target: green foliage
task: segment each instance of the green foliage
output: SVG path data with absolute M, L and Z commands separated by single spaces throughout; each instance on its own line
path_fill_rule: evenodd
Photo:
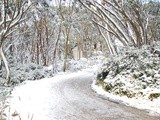
M 119 94 L 123 96 L 127 96 L 129 98 L 135 97 L 136 94 L 135 93 L 128 90 L 125 90 L 121 88 L 120 90 L 119 88 Z
M 160 93 L 151 93 L 148 98 L 149 98 L 152 102 L 154 98 L 155 99 L 159 97 L 160 97 Z
M 142 85 L 142 89 L 146 89 L 148 87 L 146 85 Z
M 137 74 L 133 74 L 133 78 L 136 79 L 138 78 Z
M 104 88 L 104 90 L 108 91 L 112 89 L 112 85 L 110 84 L 108 84 L 106 83 L 103 88 Z
M 96 84 L 102 86 L 102 88 L 106 91 L 108 91 L 112 89 L 112 87 L 113 87 L 111 83 L 108 84 L 104 82 L 105 81 L 101 79 L 99 80 L 98 80 Z
M 100 80 L 97 80 L 96 84 L 102 86 L 104 86 L 105 83 L 104 82 L 102 79 L 98 79 Z

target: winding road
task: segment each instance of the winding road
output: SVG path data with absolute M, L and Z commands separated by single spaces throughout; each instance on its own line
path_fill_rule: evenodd
M 110 101 L 95 93 L 91 88 L 91 84 L 93 80 L 93 73 L 86 71 L 84 72 L 80 72 L 67 75 L 61 75 L 51 78 L 38 81 L 29 82 L 16 88 L 13 92 L 14 97 L 10 100 L 11 104 L 11 112 L 10 110 L 11 115 L 14 119 L 12 120 L 18 120 L 19 117 L 23 120 L 80 120 L 160 120 L 160 116 L 151 116 L 145 111 L 140 110 L 117 103 Z

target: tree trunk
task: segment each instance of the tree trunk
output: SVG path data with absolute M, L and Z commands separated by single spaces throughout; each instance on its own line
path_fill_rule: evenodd
M 1 58 L 3 60 L 6 71 L 6 79 L 8 80 L 7 83 L 8 85 L 10 82 L 10 72 L 7 60 L 3 52 L 3 47 L 1 45 L 0 50 L 0 58 L 1 56 L 0 60 Z
M 67 68 L 67 62 L 68 54 L 69 44 L 68 46 L 69 42 L 68 44 L 69 40 L 69 35 L 71 26 L 68 26 L 70 27 L 66 28 L 65 33 L 66 31 L 66 37 L 65 35 L 66 38 L 65 45 L 65 49 L 64 53 L 65 51 L 64 59 L 64 63 L 63 72 L 65 72 Z

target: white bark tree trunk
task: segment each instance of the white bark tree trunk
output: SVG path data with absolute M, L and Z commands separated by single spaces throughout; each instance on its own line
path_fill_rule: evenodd
M 7 83 L 8 85 L 10 82 L 10 72 L 7 60 L 5 56 L 3 51 L 3 47 L 1 45 L 0 50 L 0 59 L 3 60 L 6 71 L 6 79 L 8 80 Z

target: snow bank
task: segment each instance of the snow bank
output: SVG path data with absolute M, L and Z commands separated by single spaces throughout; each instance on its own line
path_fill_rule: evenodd
M 95 80 L 92 84 L 92 89 L 98 93 L 99 94 L 103 96 L 112 101 L 125 104 L 125 105 L 135 107 L 139 109 L 147 110 L 151 116 L 152 115 L 155 116 L 160 114 L 160 98 L 156 99 L 155 99 L 152 101 L 149 100 L 149 99 L 141 97 L 133 98 L 128 98 L 127 96 L 123 96 L 115 95 L 116 94 L 106 92 L 102 87 L 103 86 L 100 86 L 96 85 L 96 81 Z M 151 92 L 153 90 L 152 88 Z M 159 89 L 158 91 L 160 91 Z
M 150 46 L 144 46 L 141 50 L 139 49 L 131 48 L 127 50 L 127 49 L 119 55 L 117 56 L 112 56 L 109 58 L 107 58 L 105 63 L 103 66 L 104 71 L 108 69 L 109 73 L 105 80 L 100 77 L 98 77 L 96 81 L 93 82 L 92 87 L 97 93 L 105 96 L 109 99 L 119 102 L 121 102 L 127 105 L 139 108 L 140 109 L 144 109 L 148 111 L 152 114 L 154 115 L 156 114 L 160 114 L 160 54 L 156 54 L 159 53 L 154 51 L 159 51 L 160 42 L 159 44 L 157 43 L 156 45 Z

